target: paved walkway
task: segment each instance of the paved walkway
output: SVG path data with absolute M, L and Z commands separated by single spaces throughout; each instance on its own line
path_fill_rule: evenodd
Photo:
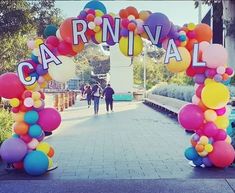
M 189 146 L 189 142 L 190 136 L 179 126 L 177 122 L 158 112 L 153 110 L 139 102 L 131 102 L 115 103 L 115 113 L 106 114 L 104 104 L 100 107 L 101 111 L 99 116 L 94 116 L 92 109 L 88 109 L 85 103 L 78 101 L 75 107 L 69 109 L 62 113 L 63 122 L 60 128 L 47 140 L 55 149 L 56 154 L 54 159 L 57 163 L 59 168 L 45 175 L 33 178 L 24 174 L 6 173 L 0 174 L 0 179 L 50 179 L 54 180 L 83 179 L 170 179 L 175 178 L 179 179 L 200 178 L 233 178 L 235 174 L 234 168 L 228 168 L 223 170 L 213 168 L 209 169 L 193 168 L 189 165 L 183 154 L 185 148 Z

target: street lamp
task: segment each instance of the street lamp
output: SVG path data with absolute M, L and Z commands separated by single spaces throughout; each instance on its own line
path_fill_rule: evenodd
M 198 23 L 201 23 L 202 19 L 202 1 L 200 0 L 196 1 L 198 2 Z

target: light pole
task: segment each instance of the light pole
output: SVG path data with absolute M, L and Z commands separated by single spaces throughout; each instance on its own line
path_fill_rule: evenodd
M 146 97 L 146 59 L 147 49 L 146 44 L 144 48 L 144 52 L 143 55 L 144 53 L 143 58 L 143 64 L 144 70 L 143 75 L 144 83 L 143 87 L 144 85 L 144 97 Z
M 200 0 L 198 0 L 198 23 L 201 23 L 202 19 L 202 1 Z

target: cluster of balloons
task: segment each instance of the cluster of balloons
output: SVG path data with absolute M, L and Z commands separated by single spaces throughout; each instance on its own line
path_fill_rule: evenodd
M 0 76 L 0 96 L 10 100 L 8 101 L 12 107 L 11 112 L 15 122 L 12 127 L 13 131 L 12 137 L 4 141 L 0 148 L 0 156 L 5 162 L 13 165 L 15 169 L 24 170 L 31 175 L 39 175 L 44 174 L 47 170 L 53 166 L 52 158 L 54 154 L 54 149 L 48 144 L 43 141 L 46 132 L 50 132 L 58 128 L 61 122 L 61 117 L 58 111 L 53 108 L 45 108 L 45 104 L 44 102 L 45 96 L 42 91 L 38 91 L 38 87 L 28 87 L 23 85 L 20 81 L 18 76 L 14 73 L 6 73 Z

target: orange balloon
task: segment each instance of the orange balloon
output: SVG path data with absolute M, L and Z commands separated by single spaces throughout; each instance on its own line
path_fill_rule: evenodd
M 128 13 L 128 15 L 132 15 L 135 16 L 136 20 L 137 18 L 138 20 L 139 16 L 138 12 L 136 8 L 132 6 L 130 6 L 126 8 L 126 10 Z
M 197 144 L 195 147 L 196 151 L 199 152 L 203 152 L 204 150 L 204 146 L 201 144 Z
M 81 52 L 84 48 L 84 44 L 82 43 L 77 44 L 79 45 L 73 45 L 72 47 L 73 51 L 77 53 Z
M 124 19 L 122 18 L 127 18 L 128 17 L 128 13 L 126 9 L 121 9 L 119 12 L 119 13 L 120 18 Z
M 47 155 L 50 157 L 53 157 L 54 155 L 54 150 L 51 146 L 50 149 Z
M 193 50 L 194 46 L 194 44 L 198 43 L 199 42 L 195 39 L 190 39 L 187 43 L 186 47 L 189 51 Z
M 225 73 L 225 74 L 222 75 L 223 80 L 225 81 L 229 79 L 229 75 Z
M 132 23 L 129 23 L 128 26 L 128 30 L 130 31 L 134 31 L 136 28 L 136 24 Z
M 194 30 L 196 34 L 196 38 L 198 42 L 206 41 L 209 42 L 211 41 L 213 34 L 213 33 L 209 25 L 202 23 L 200 24 L 198 24 L 195 29 L 196 30 Z
M 151 14 L 147 11 L 140 11 L 139 16 L 139 18 L 143 20 L 143 21 L 147 20 L 150 15 Z
M 88 22 L 94 21 L 95 17 L 93 14 L 88 14 L 86 18 Z
M 47 81 L 53 80 L 52 79 L 51 77 L 48 72 L 47 74 L 43 75 L 43 78 Z
M 24 122 L 15 122 L 13 126 L 13 129 L 15 133 L 19 135 L 23 135 L 27 134 L 29 127 L 29 125 Z
M 207 110 L 208 108 L 204 105 L 202 101 L 200 99 L 200 103 L 199 101 L 198 105 L 202 110 L 203 112 Z
M 191 144 L 194 148 L 197 144 L 197 142 L 192 139 L 191 140 Z

